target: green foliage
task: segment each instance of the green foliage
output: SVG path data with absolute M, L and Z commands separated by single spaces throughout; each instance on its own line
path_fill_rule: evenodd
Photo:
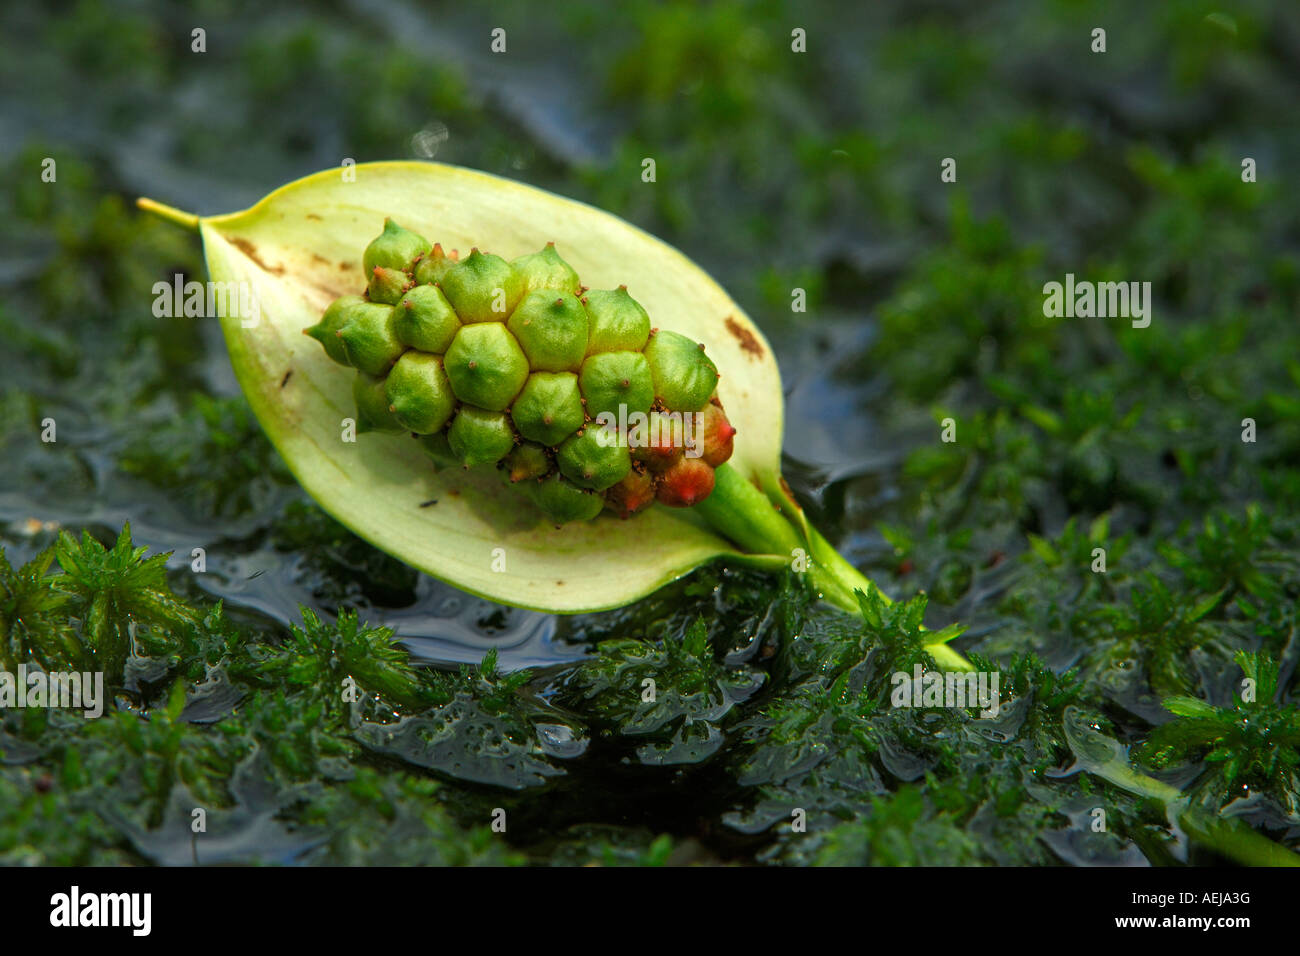
M 925 597 L 891 606 L 861 594 L 866 626 L 844 618 L 828 628 L 813 628 L 789 648 L 791 688 L 739 726 L 743 744 L 736 770 L 738 780 L 755 794 L 723 819 L 742 833 L 770 832 L 776 841 L 763 855 L 773 861 L 847 865 L 923 865 L 953 854 L 948 863 L 1041 863 L 1047 859 L 1045 846 L 1028 838 L 1030 833 L 1051 834 L 1068 790 L 1045 776 L 1069 754 L 1060 729 L 1064 709 L 1081 698 L 1076 675 L 1058 675 L 1031 656 L 1020 657 L 1000 673 L 1000 716 L 983 719 L 975 710 L 895 707 L 891 701 L 892 676 L 900 671 L 910 680 L 915 666 L 933 669 L 923 643 L 952 638 L 958 630 L 931 632 L 920 629 Z M 975 657 L 976 668 L 996 671 L 992 663 Z M 793 829 L 795 812 L 803 812 L 802 829 Z M 924 778 L 925 793 L 909 782 Z
M 439 804 L 441 786 L 429 778 L 407 773 L 387 773 L 365 765 L 355 767 L 354 776 L 294 813 L 295 822 L 325 830 L 330 834 L 326 843 L 310 851 L 305 861 L 355 866 L 498 866 L 523 864 L 527 858 L 502 842 L 487 824 L 474 825 L 459 821 Z
M 1278 600 L 1300 575 L 1295 554 L 1277 546 L 1273 525 L 1256 502 L 1247 506 L 1241 518 L 1222 512 L 1214 512 L 1206 516 L 1202 529 L 1193 540 L 1191 552 L 1186 554 L 1172 547 L 1164 547 L 1160 551 L 1172 566 L 1184 572 L 1189 586 L 1199 593 L 1223 594 L 1227 599 L 1239 594 L 1269 603 Z
M 1278 665 L 1265 654 L 1242 652 L 1235 658 L 1245 676 L 1243 692 L 1231 707 L 1217 707 L 1197 698 L 1182 696 L 1165 698 L 1164 705 L 1176 718 L 1155 728 L 1135 750 L 1135 756 L 1151 767 L 1161 769 L 1202 759 L 1206 762 L 1205 777 L 1198 785 L 1212 790 L 1219 800 L 1231 799 L 1258 788 L 1283 803 L 1290 815 L 1300 811 L 1296 802 L 1297 780 L 1296 769 L 1300 762 L 1300 707 L 1279 703 Z
M 389 629 L 365 626 L 352 611 L 329 624 L 308 608 L 286 637 L 252 635 L 227 619 L 220 604 L 205 611 L 175 596 L 166 584 L 165 555 L 146 557 L 125 528 L 112 550 L 85 536 L 61 535 L 59 542 L 17 571 L 2 562 L 6 625 L 13 657 L 49 666 L 101 669 L 114 654 L 130 700 L 96 721 L 60 710 L 7 710 L 0 714 L 0 793 L 8 798 L 0 822 L 4 862 L 81 863 L 126 861 L 141 856 L 161 862 L 189 862 L 172 855 L 190 841 L 190 807 L 207 807 L 214 851 L 244 862 L 310 854 L 333 862 L 518 863 L 523 857 L 502 843 L 487 825 L 485 807 L 461 800 L 454 812 L 443 807 L 432 779 L 406 773 L 380 773 L 357 762 L 365 748 L 456 778 L 511 786 L 560 773 L 539 741 L 543 731 L 556 738 L 564 718 L 523 692 L 530 672 L 499 673 L 493 651 L 477 666 L 452 674 L 414 668 Z M 436 725 L 446 732 L 451 746 L 439 750 L 414 735 L 394 746 L 392 729 Z M 515 776 L 504 772 L 503 748 L 513 748 L 526 759 Z M 61 831 L 57 842 L 42 837 L 44 827 Z M 142 625 L 136 641 L 128 639 L 133 624 Z M 48 574 L 56 555 L 62 572 Z
M 763 683 L 764 675 L 746 668 L 727 668 L 717 662 L 704 619 L 698 619 L 679 635 L 668 635 L 658 645 L 638 640 L 615 640 L 599 643 L 594 657 L 579 667 L 565 684 L 563 698 L 569 706 L 589 712 L 594 722 L 623 737 L 648 740 L 636 749 L 641 762 L 651 764 L 697 763 L 714 752 L 723 742 L 721 726 L 734 706 L 752 696 Z
M 197 514 L 223 518 L 264 509 L 275 500 L 275 492 L 291 480 L 287 470 L 261 431 L 243 398 L 213 398 L 199 394 L 193 397 L 191 406 L 181 415 L 140 433 L 119 457 L 121 469 L 180 495 Z
M 333 624 L 326 624 L 311 610 L 303 609 L 303 625 L 291 627 L 291 639 L 273 649 L 250 651 L 234 670 L 235 676 L 266 686 L 275 686 L 291 691 L 307 688 L 340 688 L 350 679 L 360 686 L 361 694 L 374 694 L 396 705 L 411 707 L 430 701 L 430 692 L 412 670 L 406 653 L 393 643 L 393 632 L 387 628 L 374 628 L 361 625 L 355 612 L 343 611 Z M 342 696 L 326 694 L 328 705 L 333 706 Z
M 46 668 L 70 667 L 80 662 L 81 648 L 61 612 L 72 596 L 57 588 L 55 580 L 47 574 L 55 556 L 53 547 L 48 549 L 18 569 L 13 568 L 0 552 L 0 637 L 0 665 L 10 671 L 29 655 Z
M 954 866 L 975 864 L 980 858 L 979 840 L 962 829 L 954 812 L 937 810 L 916 786 L 905 785 L 887 798 L 876 797 L 872 799 L 870 816 L 860 823 L 839 825 L 829 831 L 823 847 L 814 860 L 819 865 L 842 866 L 880 865 L 887 866 Z
M 999 220 L 979 221 L 964 200 L 953 202 L 950 243 L 923 262 L 881 310 L 881 337 L 872 357 L 893 368 L 900 391 L 918 402 L 932 401 L 954 382 L 978 370 L 980 361 L 992 361 L 1004 367 L 1017 367 L 1043 357 L 1052 340 L 1057 320 L 1040 317 L 1023 318 L 1026 303 L 1039 295 L 1032 279 L 1041 261 L 1041 252 L 1019 247 L 1006 224 Z M 924 353 L 913 348 L 914 340 L 922 337 L 932 346 Z
M 196 612 L 174 596 L 166 581 L 166 553 L 144 559 L 147 547 L 133 547 L 129 524 L 125 526 L 110 550 L 84 531 L 79 542 L 66 532 L 61 533 L 52 553 L 63 572 L 53 579 L 53 586 L 68 596 L 70 610 L 80 624 L 82 651 L 80 668 L 102 670 L 108 682 L 120 682 L 137 626 L 163 631 L 193 623 Z M 29 581 L 49 566 L 48 557 L 39 558 L 24 570 Z
M 357 738 L 369 749 L 457 779 L 517 790 L 540 786 L 566 772 L 552 760 L 554 749 L 547 744 L 554 739 L 572 743 L 582 732 L 568 723 L 564 715 L 522 690 L 532 677 L 526 670 L 503 675 L 498 669 L 496 651 L 489 651 L 478 668 L 463 666 L 458 674 L 432 677 L 434 694 L 439 698 L 435 707 L 398 721 L 369 721 L 358 727 Z

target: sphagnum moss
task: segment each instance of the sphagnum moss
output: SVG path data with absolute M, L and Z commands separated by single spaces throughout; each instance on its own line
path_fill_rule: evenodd
M 367 283 L 363 294 L 340 296 L 307 333 L 320 342 L 330 359 L 358 370 L 354 392 L 361 431 L 412 431 L 440 466 L 452 460 L 465 467 L 496 466 L 554 523 L 591 519 L 604 510 L 625 518 L 655 502 L 686 508 L 705 500 L 715 487 L 714 470 L 731 458 L 734 431 L 715 392 L 720 373 L 700 344 L 675 332 L 652 329 L 649 315 L 623 285 L 614 290 L 587 290 L 553 244 L 512 261 L 475 249 L 465 260 L 388 219 L 381 234 L 367 246 L 362 260 Z M 629 424 L 621 431 L 608 421 Z

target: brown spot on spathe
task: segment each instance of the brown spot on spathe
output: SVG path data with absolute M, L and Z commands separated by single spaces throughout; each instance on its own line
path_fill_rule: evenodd
M 343 295 L 344 293 L 332 288 L 325 287 L 319 284 L 313 283 L 314 287 L 324 296 L 326 302 L 332 302 Z
M 305 217 L 310 220 L 322 221 L 322 217 L 314 213 L 308 213 Z
M 287 385 L 290 380 L 292 376 L 293 372 L 292 368 L 291 368 L 285 372 L 279 387 L 282 389 Z
M 284 266 L 270 266 L 262 260 L 256 246 L 249 240 L 242 238 L 234 238 L 230 241 L 264 271 L 274 275 L 283 275 L 285 271 Z
M 762 346 L 752 332 L 740 324 L 732 316 L 728 316 L 725 321 L 726 329 L 738 342 L 742 350 L 756 359 L 762 359 L 765 353 Z
M 797 509 L 802 510 L 796 501 L 794 493 L 783 475 L 779 479 L 781 488 L 787 497 L 794 505 Z

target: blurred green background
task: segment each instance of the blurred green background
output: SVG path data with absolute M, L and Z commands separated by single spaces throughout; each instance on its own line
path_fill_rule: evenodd
M 84 3 L 0 12 L 0 545 L 0 661 L 108 670 L 119 713 L 96 723 L 55 711 L 0 713 L 0 863 L 1071 863 L 1216 862 L 1221 851 L 1176 840 L 1161 807 L 1089 773 L 1066 727 L 1082 720 L 1194 800 L 1290 848 L 1300 844 L 1296 610 L 1300 586 L 1300 276 L 1294 158 L 1300 154 L 1300 9 L 1286 2 L 1047 3 L 374 3 Z M 488 604 L 418 575 L 338 527 L 293 485 L 238 393 L 214 322 L 153 318 L 152 283 L 204 275 L 197 238 L 134 211 L 139 194 L 207 215 L 243 208 L 283 183 L 345 159 L 433 158 L 518 179 L 600 206 L 668 240 L 716 276 L 773 340 L 788 393 L 787 473 L 815 523 L 904 606 L 859 620 L 815 605 L 794 581 L 713 567 L 626 610 L 565 620 Z M 956 646 L 1002 676 L 1003 717 L 890 710 L 888 674 L 923 660 L 916 626 L 970 625 Z M 1043 317 L 1042 286 L 1067 274 L 1153 284 L 1153 323 Z M 1214 711 L 1180 721 L 1161 702 L 1178 694 L 1206 700 Z M 221 848 L 191 841 L 191 807 L 205 806 Z M 337 682 L 351 674 L 368 693 L 359 705 L 339 702 Z M 1243 671 L 1271 690 L 1252 705 L 1237 702 Z M 117 538 L 128 521 L 134 545 L 174 555 L 151 563 Z M 662 688 L 654 708 L 638 703 L 646 675 Z M 506 836 L 486 827 L 495 806 L 511 814 Z M 791 808 L 807 810 L 808 833 L 790 832 Z M 943 158 L 957 159 L 957 182 L 939 181 Z M 1107 808 L 1107 832 L 1089 829 L 1094 807 Z M 206 549 L 207 571 L 190 572 L 192 548 Z M 1097 546 L 1107 548 L 1107 573 L 1089 570 Z M 657 182 L 641 182 L 642 158 L 656 159 Z M 791 52 L 793 29 L 807 31 L 807 53 Z M 806 290 L 807 312 L 791 312 L 792 289 Z M 1106 29 L 1106 53 L 1091 52 L 1093 28 Z M 506 53 L 489 51 L 495 27 L 506 30 Z M 948 416 L 959 440 L 938 441 Z

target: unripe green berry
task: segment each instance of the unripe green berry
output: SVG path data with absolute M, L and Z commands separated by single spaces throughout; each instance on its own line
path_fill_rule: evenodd
M 511 413 L 515 426 L 523 437 L 547 446 L 555 446 L 581 427 L 584 421 L 584 411 L 579 390 L 577 376 L 571 373 L 534 372 L 528 379 L 511 408 Z
M 372 302 L 393 305 L 399 301 L 407 289 L 411 288 L 413 283 L 409 275 L 403 271 L 382 267 L 376 267 L 370 275 L 367 291 L 368 297 Z
M 329 358 L 338 363 L 345 365 L 349 364 L 342 342 L 337 334 L 349 318 L 353 310 L 360 306 L 364 307 L 370 305 L 363 297 L 354 295 L 344 295 L 332 302 L 316 325 L 303 331 L 317 340 L 324 348 Z
M 349 308 L 347 321 L 342 325 L 337 334 L 348 364 L 372 376 L 383 376 L 404 349 L 393 328 L 394 315 L 392 307 L 374 303 L 363 303 Z
M 443 294 L 437 287 L 430 285 L 420 285 L 409 290 L 395 306 L 394 330 L 399 339 L 407 345 L 425 352 L 441 354 L 446 352 L 461 324 L 458 318 Z
M 534 502 L 547 518 L 559 526 L 571 521 L 587 521 L 597 516 L 605 504 L 601 495 L 580 488 L 559 475 L 553 475 L 539 482 L 528 482 L 523 485 Z
M 508 321 L 508 328 L 515 336 L 528 359 L 532 370 L 552 372 L 577 371 L 581 365 L 587 349 L 587 316 L 578 300 L 571 294 L 557 294 L 552 290 L 538 290 L 530 293 L 522 299 Z
M 456 395 L 460 400 L 494 412 L 507 408 L 523 386 L 529 374 L 528 362 L 517 342 L 503 324 L 490 322 L 463 326 L 457 333 L 445 356 L 445 367 Z
M 455 397 L 439 356 L 416 350 L 408 350 L 398 360 L 386 378 L 386 393 L 393 416 L 403 428 L 419 434 L 429 434 L 439 431 L 446 424 L 455 408 Z
M 404 430 L 389 409 L 390 402 L 387 397 L 385 379 L 368 375 L 363 372 L 357 372 L 353 385 L 353 397 L 357 407 L 357 432 L 362 433 L 373 431 L 384 432 L 400 432 Z
M 448 271 L 458 264 L 458 258 L 454 250 L 449 257 L 443 250 L 439 243 L 435 243 L 431 251 L 416 262 L 413 271 L 414 280 L 418 285 L 440 283 Z
M 520 278 L 522 291 L 524 296 L 533 291 L 543 289 L 572 294 L 576 294 L 580 288 L 580 281 L 576 272 L 558 253 L 553 242 L 549 242 L 543 249 L 536 253 L 528 254 L 512 260 L 511 264 Z
M 615 351 L 642 351 L 646 345 L 650 332 L 650 319 L 643 307 L 630 296 L 625 285 L 613 290 L 590 290 L 583 295 L 582 302 L 589 318 L 588 354 Z
M 670 331 L 658 330 L 652 334 L 644 351 L 653 377 L 654 393 L 669 409 L 677 411 L 697 411 L 703 408 L 716 388 L 719 374 L 713 362 L 704 355 L 703 346 L 684 336 Z
M 386 218 L 383 232 L 368 245 L 363 256 L 363 268 L 366 275 L 371 275 L 376 266 L 401 271 L 409 270 L 414 259 L 429 252 L 430 248 L 429 242 L 421 236 L 396 224 L 391 218 Z
M 604 412 L 618 417 L 620 404 L 626 406 L 627 413 L 648 411 L 655 397 L 650 367 L 643 353 L 629 351 L 601 352 L 587 358 L 582 364 L 579 381 L 588 416 L 594 419 Z
M 613 429 L 608 430 L 598 425 L 591 425 L 578 434 L 573 435 L 561 444 L 557 453 L 557 463 L 563 475 L 580 486 L 601 491 L 621 481 L 631 469 L 631 461 L 628 449 Z
M 519 277 L 505 260 L 498 256 L 481 253 L 475 248 L 466 259 L 447 271 L 440 284 L 443 292 L 463 323 L 474 323 L 494 321 L 504 322 L 515 309 L 522 295 L 522 287 Z
M 544 477 L 552 470 L 550 459 L 542 446 L 532 442 L 523 442 L 514 448 L 506 457 L 507 477 L 511 483 Z
M 515 446 L 515 437 L 507 415 L 501 412 L 488 411 L 474 406 L 465 405 L 460 408 L 447 431 L 448 442 L 452 452 L 462 464 L 468 467 L 501 461 Z

